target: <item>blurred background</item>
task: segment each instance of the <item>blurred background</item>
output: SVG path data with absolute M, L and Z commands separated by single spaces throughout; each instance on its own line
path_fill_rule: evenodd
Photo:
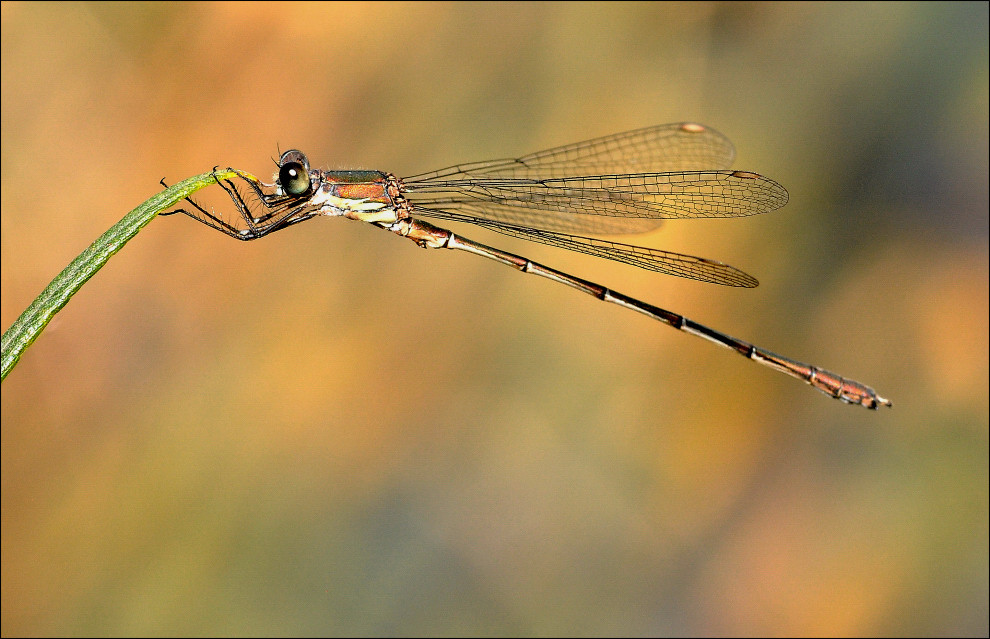
M 367 225 L 319 218 L 256 242 L 240 243 L 182 216 L 155 219 L 77 294 L 24 356 L 2 386 L 2 634 L 6 635 L 670 635 L 984 635 L 988 633 L 988 16 L 987 3 L 354 4 L 2 3 L 2 323 L 5 330 L 68 262 L 136 205 L 169 184 L 222 164 L 270 177 L 279 149 L 302 148 L 319 167 L 381 169 L 405 176 L 461 162 L 504 157 L 664 122 L 698 121 L 724 132 L 738 147 L 736 167 L 771 176 L 791 192 L 788 207 L 758 218 L 669 222 L 637 243 L 722 260 L 758 276 L 759 289 L 736 290 L 672 278 L 462 227 L 465 236 L 532 257 L 779 352 L 861 380 L 895 402 L 892 411 L 853 408 L 712 345 L 563 287 L 461 253 L 429 251 Z

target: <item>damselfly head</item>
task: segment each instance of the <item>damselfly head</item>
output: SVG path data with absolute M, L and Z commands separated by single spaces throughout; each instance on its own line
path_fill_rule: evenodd
M 299 150 L 289 150 L 281 155 L 279 162 L 279 170 L 277 182 L 284 194 L 293 197 L 301 197 L 307 195 L 311 189 L 310 165 L 306 156 Z

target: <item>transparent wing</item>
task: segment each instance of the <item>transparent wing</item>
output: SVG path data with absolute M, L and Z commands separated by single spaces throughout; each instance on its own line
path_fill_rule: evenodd
M 755 173 L 740 171 L 698 171 L 533 179 L 509 178 L 476 178 L 460 180 L 437 180 L 408 184 L 403 181 L 402 189 L 408 200 L 417 206 L 435 209 L 453 209 L 466 205 L 474 205 L 478 218 L 504 220 L 492 205 L 512 207 L 510 223 L 525 226 L 536 226 L 552 217 L 535 211 L 549 211 L 573 215 L 660 219 L 710 218 L 738 217 L 760 214 L 780 208 L 787 202 L 787 191 L 775 181 Z M 527 216 L 526 211 L 534 211 L 533 216 Z
M 754 277 L 732 266 L 713 260 L 654 249 L 532 228 L 519 227 L 443 210 L 416 207 L 416 213 L 425 217 L 473 224 L 506 235 L 615 261 L 652 271 L 705 282 L 738 287 L 755 287 L 759 283 Z
M 434 203 L 433 206 L 442 206 L 444 210 L 471 220 L 488 220 L 512 226 L 528 226 L 552 231 L 582 235 L 609 235 L 645 233 L 659 228 L 664 222 L 659 219 L 622 217 L 584 214 L 566 211 L 535 209 L 495 202 L 473 201 L 471 202 L 447 202 L 440 204 Z M 415 210 L 421 210 L 420 206 L 416 203 Z
M 654 126 L 554 148 L 513 159 L 505 159 L 463 164 L 403 179 L 406 184 L 439 180 L 475 177 L 544 178 L 591 175 L 714 170 L 726 169 L 731 166 L 735 153 L 732 143 L 720 133 L 702 125 L 691 123 L 676 123 Z

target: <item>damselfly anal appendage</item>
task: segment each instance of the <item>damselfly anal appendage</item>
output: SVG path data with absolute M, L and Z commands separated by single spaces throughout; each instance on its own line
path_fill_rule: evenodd
M 238 170 L 241 181 L 219 180 L 237 209 L 237 216 L 229 220 L 190 201 L 194 209 L 178 211 L 237 239 L 252 240 L 317 216 L 336 216 L 371 223 L 428 247 L 463 250 L 566 285 L 732 349 L 753 360 L 797 378 L 841 401 L 874 409 L 892 403 L 863 384 L 771 352 L 692 321 L 679 315 L 513 254 L 462 237 L 421 218 L 469 223 L 495 232 L 629 264 L 649 270 L 727 286 L 755 287 L 758 280 L 738 269 L 718 261 L 594 238 L 588 235 L 634 234 L 655 229 L 663 220 L 751 216 L 775 210 L 787 203 L 787 190 L 772 180 L 754 172 L 728 170 L 735 155 L 731 143 L 717 131 L 692 122 L 651 127 L 542 151 L 518 158 L 463 164 L 401 179 L 379 171 L 324 171 L 311 168 L 305 154 L 294 149 L 281 154 L 274 183 L 268 184 Z

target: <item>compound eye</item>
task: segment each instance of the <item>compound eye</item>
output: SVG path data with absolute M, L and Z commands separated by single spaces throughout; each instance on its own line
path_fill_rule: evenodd
M 308 193 L 311 186 L 309 173 L 306 167 L 299 162 L 291 161 L 280 166 L 279 173 L 279 182 L 286 195 L 293 197 L 299 197 Z

